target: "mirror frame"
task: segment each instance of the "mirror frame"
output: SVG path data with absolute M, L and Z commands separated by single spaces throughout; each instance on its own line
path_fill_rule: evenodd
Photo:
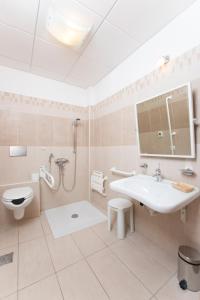
M 165 91 L 161 94 L 161 93 L 141 101 L 137 102 L 135 105 L 136 125 L 136 131 L 138 146 L 139 155 L 141 156 L 150 157 L 154 157 L 173 158 L 184 158 L 193 159 L 196 157 L 196 153 L 195 148 L 196 150 L 195 143 L 195 128 L 194 123 L 195 121 L 193 107 L 193 101 L 191 84 L 192 83 L 188 82 L 187 83 Z M 144 102 L 149 101 L 164 94 L 172 92 L 177 89 L 180 88 L 187 86 L 188 98 L 188 104 L 189 116 L 190 136 L 190 155 L 176 155 L 170 154 L 172 155 L 166 154 L 155 154 L 141 153 L 140 144 L 139 126 L 138 119 L 138 112 L 137 105 L 138 105 Z

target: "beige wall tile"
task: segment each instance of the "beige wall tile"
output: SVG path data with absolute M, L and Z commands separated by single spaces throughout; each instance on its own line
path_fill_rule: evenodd
M 0 146 L 16 145 L 39 146 L 72 146 L 73 142 L 73 129 L 72 127 L 73 119 L 71 118 L 56 117 L 44 115 L 41 114 L 17 112 L 13 110 L 0 110 L 0 127 L 1 133 L 0 142 Z M 78 146 L 88 146 L 88 120 L 81 119 L 80 123 L 77 128 L 78 138 Z
M 0 145 L 18 145 L 19 143 L 19 115 L 8 110 L 2 110 L 4 111 L 0 111 L 0 133 L 1 131 L 0 140 Z
M 20 114 L 19 115 L 19 145 L 37 145 L 37 116 L 32 114 L 26 114 L 22 113 Z
M 69 118 L 70 117 L 75 118 L 80 117 L 84 119 L 88 119 L 88 107 L 81 107 L 60 102 L 47 100 L 43 99 L 16 94 L 11 93 L 2 91 L 0 91 L 0 108 L 4 109 L 11 109 L 15 111 L 27 113 L 33 112 L 35 114 L 42 114 L 52 116 Z
M 37 117 L 36 128 L 36 133 L 37 145 L 41 145 L 46 146 L 53 145 L 53 129 L 52 131 L 53 124 L 52 119 L 54 118 L 47 116 L 43 117 L 45 116 L 38 115 Z
M 52 117 L 53 127 L 53 140 L 52 144 L 55 146 L 68 146 L 72 145 L 72 121 L 67 119 L 59 118 L 54 117 L 53 119 Z

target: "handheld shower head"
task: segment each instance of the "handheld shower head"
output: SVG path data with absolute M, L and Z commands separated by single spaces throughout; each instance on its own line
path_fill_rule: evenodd
M 72 124 L 73 128 L 73 152 L 76 153 L 77 149 L 77 128 L 80 121 L 80 118 L 76 118 L 73 122 Z

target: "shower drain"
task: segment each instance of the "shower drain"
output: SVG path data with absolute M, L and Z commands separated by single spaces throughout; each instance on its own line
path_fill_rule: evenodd
M 71 218 L 78 218 L 80 216 L 76 213 L 75 213 L 71 215 Z

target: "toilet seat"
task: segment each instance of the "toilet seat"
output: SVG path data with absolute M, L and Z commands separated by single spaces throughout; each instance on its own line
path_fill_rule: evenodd
M 15 188 L 6 190 L 3 195 L 2 199 L 3 201 L 12 203 L 14 205 L 20 205 L 30 198 L 34 197 L 33 196 L 33 191 L 31 187 L 18 187 L 20 188 Z M 16 204 L 12 202 L 20 199 L 22 199 L 24 200 L 20 202 L 22 203 Z
M 13 211 L 14 217 L 17 220 L 19 220 L 23 218 L 24 217 L 25 209 L 32 201 L 34 197 L 32 188 L 28 186 L 24 187 L 22 187 L 10 189 L 6 190 L 3 194 L 2 198 L 2 202 L 6 208 Z

